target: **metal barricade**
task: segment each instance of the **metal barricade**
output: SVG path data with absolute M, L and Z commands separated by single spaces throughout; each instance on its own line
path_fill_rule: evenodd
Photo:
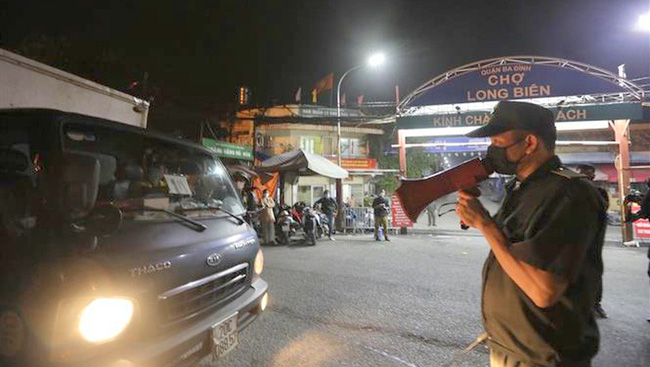
M 374 231 L 374 212 L 373 208 L 369 207 L 356 207 L 354 208 L 346 208 L 345 213 L 345 231 L 349 233 L 364 233 L 370 231 Z M 389 210 L 389 224 L 391 218 Z
M 345 233 L 360 233 L 373 232 L 375 223 L 374 210 L 370 207 L 355 207 L 353 208 L 345 208 Z M 398 230 L 392 226 L 392 217 L 390 209 L 388 209 L 388 222 L 389 231 L 393 231 Z

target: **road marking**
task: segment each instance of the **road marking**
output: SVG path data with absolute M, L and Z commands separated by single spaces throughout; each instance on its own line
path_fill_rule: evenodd
M 406 366 L 413 367 L 419 367 L 418 365 L 408 362 L 396 356 L 390 354 L 384 351 L 376 349 L 375 348 L 360 344 L 361 347 L 365 349 L 393 360 Z

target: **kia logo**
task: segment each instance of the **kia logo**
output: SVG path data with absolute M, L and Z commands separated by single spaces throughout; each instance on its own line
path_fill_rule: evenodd
M 209 255 L 206 260 L 208 265 L 211 266 L 216 266 L 222 261 L 223 257 L 221 254 L 215 253 L 210 255 Z

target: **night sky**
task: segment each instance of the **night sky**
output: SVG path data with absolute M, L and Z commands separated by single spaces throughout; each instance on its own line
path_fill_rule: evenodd
M 388 63 L 378 70 L 359 70 L 346 79 L 343 88 L 349 100 L 363 93 L 369 101 L 393 100 L 394 85 L 399 84 L 403 96 L 432 77 L 456 66 L 485 58 L 512 55 L 536 55 L 560 57 L 588 63 L 614 71 L 619 64 L 626 63 L 629 78 L 650 73 L 650 35 L 634 31 L 639 14 L 650 11 L 650 0 L 442 1 L 310 1 L 246 1 L 144 1 L 88 0 L 82 1 L 20 0 L 0 3 L 0 47 L 18 52 L 123 91 L 134 81 L 141 81 L 144 73 L 149 72 L 149 94 L 155 95 L 154 107 L 172 109 L 191 118 L 232 108 L 237 85 L 250 86 L 255 104 L 290 103 L 297 88 L 302 86 L 305 100 L 316 81 L 330 72 L 340 73 L 362 62 L 373 50 L 384 50 Z M 139 86 L 130 93 L 142 93 Z

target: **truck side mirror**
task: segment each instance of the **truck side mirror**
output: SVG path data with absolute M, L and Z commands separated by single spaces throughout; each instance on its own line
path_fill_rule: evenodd
M 0 170 L 7 171 L 12 173 L 25 171 L 29 166 L 29 161 L 26 155 L 19 151 L 11 149 L 0 149 Z
M 63 157 L 62 179 L 63 187 L 63 204 L 65 209 L 69 210 L 73 213 L 82 213 L 89 212 L 94 206 L 97 198 L 99 183 L 100 164 L 98 159 L 92 156 L 80 153 L 72 152 L 64 152 Z

